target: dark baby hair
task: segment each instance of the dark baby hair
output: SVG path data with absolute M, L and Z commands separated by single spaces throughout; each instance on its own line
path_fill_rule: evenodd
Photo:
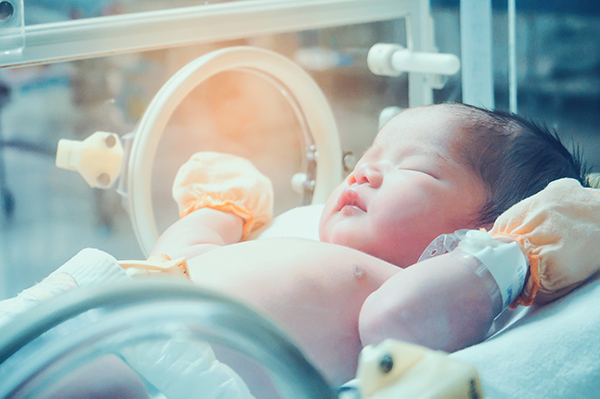
M 576 148 L 572 153 L 567 149 L 556 133 L 541 125 L 519 116 L 499 111 L 491 111 L 465 104 L 454 103 L 445 105 L 452 107 L 451 111 L 464 112 L 466 117 L 464 122 L 467 134 L 459 150 L 461 157 L 474 172 L 482 179 L 490 194 L 487 202 L 476 217 L 476 221 L 482 225 L 494 222 L 496 218 L 514 204 L 544 189 L 550 182 L 562 178 L 574 178 L 586 187 L 586 173 L 580 152 Z

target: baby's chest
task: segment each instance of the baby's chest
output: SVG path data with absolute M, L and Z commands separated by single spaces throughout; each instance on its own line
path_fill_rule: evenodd
M 398 269 L 394 268 L 380 268 L 378 263 L 372 264 L 364 261 L 363 254 L 356 257 L 354 252 L 349 252 L 344 249 L 304 242 L 282 241 L 277 240 L 270 245 L 265 241 L 258 245 L 250 244 L 228 247 L 210 252 L 191 262 L 190 267 L 195 282 L 234 297 L 259 311 L 274 321 L 296 341 L 315 364 L 337 381 L 343 382 L 343 378 L 350 379 L 355 371 L 356 362 L 361 346 L 358 331 L 359 314 L 365 299 Z

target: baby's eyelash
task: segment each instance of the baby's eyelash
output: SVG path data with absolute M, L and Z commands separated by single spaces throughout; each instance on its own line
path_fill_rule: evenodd
M 404 165 L 398 165 L 395 170 L 401 170 L 418 173 L 422 173 L 430 176 L 436 179 L 436 180 L 440 180 L 439 174 L 426 169 L 418 167 L 412 167 Z

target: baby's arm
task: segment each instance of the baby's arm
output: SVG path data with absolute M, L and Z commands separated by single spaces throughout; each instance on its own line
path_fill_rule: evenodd
M 151 254 L 165 254 L 173 259 L 184 257 L 189 260 L 208 251 L 218 247 L 235 243 L 241 241 L 244 222 L 242 218 L 232 213 L 227 213 L 208 208 L 203 208 L 195 211 L 171 225 L 161 236 L 153 248 Z
M 438 349 L 451 352 L 482 341 L 494 318 L 492 303 L 483 279 L 478 276 L 456 257 L 446 254 L 418 263 L 393 276 L 367 298 L 363 305 L 359 320 L 359 331 L 363 345 L 376 344 L 387 338 L 392 338 L 423 345 L 433 349 Z

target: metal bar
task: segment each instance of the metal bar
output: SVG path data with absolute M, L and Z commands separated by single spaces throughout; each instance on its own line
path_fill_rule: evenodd
M 421 51 L 425 52 L 434 50 L 433 32 L 432 21 L 431 21 L 429 0 L 422 0 L 412 4 L 410 15 L 407 16 L 407 49 L 417 52 Z M 416 73 L 409 73 L 409 107 L 415 107 L 433 103 L 433 95 L 430 74 Z
M 516 0 L 508 0 L 508 39 L 509 61 L 509 109 L 512 114 L 517 114 L 518 110 L 517 103 L 517 72 L 516 49 Z
M 150 50 L 185 45 L 220 41 L 268 34 L 298 31 L 400 18 L 408 14 L 417 0 L 304 0 L 292 1 L 270 0 L 249 1 L 196 6 L 166 10 L 84 19 L 55 23 L 26 26 L 24 30 L 25 46 L 22 51 L 10 53 L 0 53 L 0 67 L 14 67 L 111 55 L 115 54 Z
M 482 107 L 493 110 L 495 106 L 494 99 L 494 89 L 492 59 L 492 15 L 491 0 L 460 0 L 461 54 L 462 82 L 462 99 L 464 103 Z

